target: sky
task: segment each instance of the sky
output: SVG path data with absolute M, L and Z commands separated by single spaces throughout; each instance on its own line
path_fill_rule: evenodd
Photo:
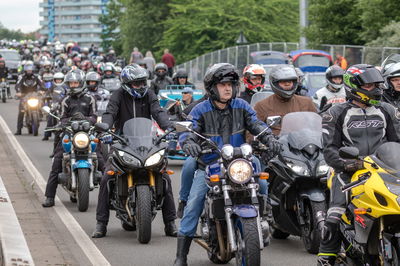
M 39 23 L 40 19 L 39 14 L 39 3 L 42 0 L 0 0 L 0 11 L 1 9 L 0 21 L 3 25 L 5 27 L 9 29 L 16 30 L 20 29 L 22 32 L 26 33 L 31 32 L 36 30 L 40 27 Z

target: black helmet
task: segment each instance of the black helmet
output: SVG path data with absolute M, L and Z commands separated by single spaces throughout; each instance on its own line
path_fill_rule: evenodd
M 272 89 L 274 93 L 281 97 L 285 99 L 290 99 L 295 93 L 297 89 L 298 85 L 298 77 L 294 67 L 290 65 L 282 64 L 275 66 L 271 71 L 269 77 L 269 81 Z M 280 81 L 293 81 L 293 88 L 289 90 L 286 90 L 280 87 L 279 84 Z
M 184 69 L 178 69 L 174 75 L 173 78 L 174 83 L 178 84 L 178 79 L 180 78 L 184 78 L 188 79 L 188 74 L 186 70 Z
M 239 76 L 234 66 L 228 63 L 219 63 L 211 66 L 207 71 L 204 78 L 204 87 L 207 92 L 212 100 L 220 101 L 220 96 L 218 90 L 216 86 L 218 83 L 227 82 L 232 82 L 232 98 L 235 98 L 236 96 L 239 84 Z
M 147 81 L 148 77 L 148 73 L 146 69 L 143 68 L 136 64 L 132 64 L 127 66 L 121 71 L 120 78 L 122 82 L 122 88 L 128 92 L 128 93 L 137 98 L 141 98 L 145 96 L 148 90 Z M 132 87 L 132 83 L 140 84 L 142 86 L 139 88 L 134 88 Z
M 67 86 L 71 95 L 77 95 L 81 93 L 85 88 L 85 75 L 83 71 L 78 69 L 76 69 L 68 72 L 65 77 L 65 83 Z M 75 88 L 70 87 L 70 82 L 74 82 L 72 81 L 79 82 L 79 86 Z
M 335 93 L 340 91 L 340 89 L 342 89 L 344 85 L 343 82 L 343 76 L 345 73 L 345 72 L 341 67 L 337 65 L 332 65 L 334 66 L 330 66 L 326 71 L 326 79 L 328 84 L 327 89 L 332 92 Z M 336 77 L 340 77 L 342 78 L 342 82 L 339 84 L 334 83 L 332 79 L 332 78 Z
M 379 84 L 384 82 L 383 78 L 379 70 L 376 69 L 373 65 L 363 64 L 357 64 L 349 67 L 343 76 L 346 92 L 347 98 L 360 102 L 369 106 L 379 104 L 382 94 L 382 88 Z M 366 84 L 370 84 L 371 83 L 375 83 L 376 87 L 369 91 L 360 87 Z
M 93 90 L 97 88 L 100 82 L 101 77 L 100 76 L 98 73 L 91 71 L 86 74 L 86 86 L 89 90 Z M 89 85 L 90 80 L 91 81 L 95 81 L 97 83 L 94 85 Z
M 166 64 L 162 63 L 157 63 L 155 66 L 154 71 L 156 75 L 156 76 L 161 77 L 165 77 L 167 74 L 168 68 Z M 163 73 L 159 73 L 158 70 L 162 70 L 160 69 L 165 70 Z

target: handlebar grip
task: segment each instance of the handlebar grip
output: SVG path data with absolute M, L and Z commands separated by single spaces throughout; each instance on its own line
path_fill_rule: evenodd
M 367 179 L 367 177 L 360 177 L 359 179 L 355 181 L 342 186 L 342 192 L 346 191 L 351 188 L 366 181 Z

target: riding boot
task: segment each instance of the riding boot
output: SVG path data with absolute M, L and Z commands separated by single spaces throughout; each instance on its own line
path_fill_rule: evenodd
M 187 256 L 189 252 L 190 246 L 193 238 L 192 237 L 182 236 L 178 236 L 177 245 L 177 251 L 176 258 L 174 264 L 174 266 L 187 266 Z
M 106 236 L 107 230 L 107 223 L 99 221 L 96 224 L 96 228 L 92 235 L 92 238 L 101 238 Z

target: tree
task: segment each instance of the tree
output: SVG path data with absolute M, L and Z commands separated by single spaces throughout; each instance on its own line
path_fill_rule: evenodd
M 106 7 L 107 13 L 100 16 L 99 21 L 103 26 L 103 30 L 101 35 L 102 43 L 102 47 L 106 50 L 111 47 L 113 47 L 118 55 L 122 53 L 122 45 L 121 34 L 119 30 L 119 26 L 121 22 L 122 18 L 123 5 L 117 0 L 110 0 Z
M 157 46 L 161 50 L 167 47 L 174 54 L 178 61 L 182 62 L 193 58 L 199 55 L 219 49 L 235 45 L 235 41 L 242 31 L 249 43 L 260 42 L 272 42 L 297 41 L 299 36 L 298 13 L 298 1 L 286 0 L 249 0 L 245 1 L 239 0 L 220 1 L 208 0 L 172 0 L 170 6 L 170 16 L 165 20 L 164 25 L 165 30 L 160 41 Z
M 19 30 L 10 30 L 4 27 L 2 23 L 0 21 L 0 39 L 5 39 L 12 40 L 14 39 L 18 41 L 21 40 L 25 39 L 29 39 L 34 40 L 35 38 L 35 37 L 34 33 L 28 33 L 26 34 L 22 32 Z
M 372 41 L 367 43 L 368 46 L 381 47 L 400 47 L 400 21 L 393 21 L 381 29 L 379 33 L 379 37 Z

